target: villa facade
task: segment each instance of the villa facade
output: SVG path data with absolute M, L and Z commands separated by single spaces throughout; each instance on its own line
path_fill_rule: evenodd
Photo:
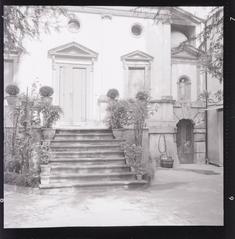
M 116 88 L 120 94 L 120 98 L 133 98 L 138 91 L 148 91 L 151 97 L 149 117 L 146 124 L 149 131 L 149 143 L 150 155 L 152 159 L 158 159 L 160 154 L 158 150 L 159 137 L 164 134 L 166 138 L 168 154 L 174 158 L 175 162 L 182 163 L 205 163 L 206 142 L 205 105 L 199 100 L 199 96 L 205 89 L 205 79 L 200 67 L 199 60 L 198 40 L 189 40 L 202 31 L 203 24 L 201 19 L 179 8 L 171 7 L 162 10 L 155 20 L 152 20 L 156 13 L 142 11 L 137 13 L 125 7 L 67 7 L 73 19 L 68 22 L 63 16 L 59 20 L 62 27 L 60 31 L 47 34 L 42 32 L 40 40 L 25 39 L 24 44 L 28 54 L 19 54 L 19 52 L 4 53 L 4 84 L 16 83 L 23 92 L 34 83 L 39 82 L 41 86 L 46 84 L 54 88 L 53 103 L 61 106 L 64 112 L 63 116 L 55 127 L 60 128 L 105 128 L 103 121 L 107 104 L 106 94 L 109 89 Z M 178 47 L 183 41 L 190 41 L 183 47 Z

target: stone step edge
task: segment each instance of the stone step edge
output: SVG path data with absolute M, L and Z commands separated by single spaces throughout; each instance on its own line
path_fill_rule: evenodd
M 78 139 L 80 140 L 73 139 L 75 140 L 71 139 L 65 139 L 63 140 L 51 140 L 51 143 L 56 143 L 63 142 L 61 143 L 68 142 L 76 142 L 74 143 L 79 142 L 77 143 L 84 142 L 98 142 L 96 141 L 101 142 L 123 142 L 126 140 L 112 139 Z
M 60 131 L 111 131 L 111 132 L 113 131 L 109 128 L 55 128 L 55 130 Z
M 90 158 L 86 159 L 86 158 L 81 159 L 73 158 L 58 158 L 56 159 L 51 159 L 49 162 L 49 164 L 58 163 L 87 163 L 85 162 L 90 163 L 102 163 L 100 162 L 112 163 L 117 161 L 121 161 L 125 162 L 125 158 L 115 159 L 104 159 L 106 158 L 101 159 L 97 159 L 93 158 L 95 159 Z
M 149 182 L 145 180 L 133 180 L 125 181 L 117 180 L 115 181 L 98 181 L 90 182 L 72 183 L 53 183 L 46 185 L 44 185 L 40 184 L 39 187 L 41 189 L 49 189 L 58 188 L 62 188 L 69 187 L 67 188 L 74 187 L 90 187 L 94 186 L 98 187 L 113 186 L 120 186 L 139 185 L 145 185 Z
M 125 160 L 125 158 L 124 157 L 116 158 L 88 158 L 90 157 L 86 158 L 85 157 L 83 158 L 78 158 L 72 157 L 74 158 L 58 158 L 50 159 L 49 163 L 50 162 L 59 161 L 71 161 L 69 160 L 76 161 L 88 162 L 91 161 L 110 161 Z
M 130 166 L 126 165 L 95 165 L 79 166 L 71 166 L 65 165 L 67 166 L 59 165 L 52 165 L 51 168 L 56 169 L 58 168 L 63 169 L 107 169 L 124 168 L 130 168 Z
M 109 147 L 107 148 L 114 147 L 120 147 L 120 146 L 119 144 L 115 145 L 109 144 L 111 145 L 78 145 L 80 146 L 74 145 L 58 145 L 56 146 L 52 145 L 49 147 L 55 149 L 60 148 L 85 148 L 100 147 Z
M 62 132 L 56 132 L 55 134 L 56 136 L 61 135 L 97 135 L 104 136 L 102 135 L 107 136 L 107 135 L 109 136 L 113 135 L 113 132 L 109 131 L 110 132 L 96 132 L 98 131 L 90 132 L 92 131 L 88 132 L 83 132 L 79 131 L 81 132 L 75 131 L 66 131 Z
M 74 178 L 79 178 L 96 177 L 102 177 L 119 176 L 133 176 L 137 174 L 134 172 L 119 172 L 117 173 L 94 173 L 78 174 L 73 173 L 71 174 L 64 174 L 58 173 L 60 174 L 51 173 L 49 176 L 49 178 L 54 179 L 62 179 L 67 178 L 65 179 Z M 41 177 L 45 177 L 46 176 L 42 174 Z M 46 177 L 48 177 L 47 175 Z
M 52 153 L 55 154 L 53 153 L 60 154 L 64 154 L 62 153 L 67 154 L 87 154 L 87 153 L 91 154 L 104 153 L 104 154 L 109 153 L 123 153 L 125 152 L 121 150 L 113 151 L 104 151 L 99 150 L 95 151 L 57 151 Z

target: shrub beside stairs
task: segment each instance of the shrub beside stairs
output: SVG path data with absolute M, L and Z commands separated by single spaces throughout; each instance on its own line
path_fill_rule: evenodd
M 131 171 L 131 168 L 126 164 L 123 150 L 121 150 L 120 145 L 121 141 L 114 138 L 111 130 L 107 129 L 85 129 L 81 130 L 63 129 L 57 129 L 55 137 L 51 142 L 52 157 L 49 162 L 50 171 L 48 183 L 38 185 L 41 189 L 64 188 L 85 188 L 120 187 L 129 188 L 143 186 L 147 184 L 147 180 L 137 180 L 135 173 Z M 41 174 L 41 178 L 46 177 L 45 175 Z

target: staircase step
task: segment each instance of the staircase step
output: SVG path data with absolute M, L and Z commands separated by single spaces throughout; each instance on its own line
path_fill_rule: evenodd
M 124 156 L 124 152 L 121 148 L 120 143 L 124 141 L 115 139 L 110 129 L 57 129 L 55 137 L 51 142 L 52 156 L 49 161 L 50 173 L 49 175 L 41 174 L 41 183 L 40 188 L 45 189 L 55 189 L 62 190 L 62 188 L 66 188 L 71 189 L 75 188 L 84 189 L 88 188 L 123 187 L 146 185 L 146 180 L 137 180 L 135 174 L 127 164 Z M 48 182 L 50 184 L 44 184 Z
M 134 172 L 125 172 L 121 173 L 97 173 L 77 174 L 50 174 L 50 182 L 53 183 L 60 183 L 71 182 L 69 183 L 78 182 L 85 182 L 100 181 L 104 180 L 104 181 L 108 180 L 112 181 L 119 180 L 134 180 L 136 177 Z
M 57 129 L 56 132 L 56 134 L 60 135 L 67 134 L 108 134 L 106 133 L 112 134 L 112 130 L 108 129 Z
M 76 183 L 78 182 L 72 183 L 52 183 L 44 185 L 40 185 L 40 188 L 43 189 L 59 189 L 69 188 L 88 189 L 86 188 L 91 189 L 95 188 L 96 189 L 100 188 L 102 189 L 112 187 L 120 187 L 129 188 L 143 186 L 147 184 L 147 181 L 145 180 L 119 180 L 115 181 L 104 181 L 86 182 L 82 182 Z
M 50 164 L 53 165 L 70 165 L 77 166 L 88 165 L 86 166 L 93 165 L 125 165 L 125 161 L 124 157 L 110 158 L 79 158 L 76 156 L 77 157 L 61 158 L 55 158 L 50 160 Z
M 51 169 L 52 174 L 61 173 L 61 174 L 66 173 L 86 174 L 87 173 L 109 173 L 126 172 L 130 172 L 130 167 L 126 165 L 92 165 L 86 166 L 66 165 L 53 165 L 52 164 Z
M 75 152 L 79 151 L 80 152 L 86 151 L 90 152 L 94 151 L 95 152 L 99 151 L 99 152 L 103 150 L 104 151 L 109 151 L 107 152 L 113 151 L 111 152 L 115 151 L 120 150 L 120 145 L 88 145 L 76 146 L 72 145 L 74 146 L 51 146 L 52 151 L 55 152 L 67 151 L 71 152 L 71 151 Z
M 102 133 L 104 134 L 96 133 L 91 133 L 89 134 L 56 134 L 55 137 L 56 140 L 77 140 L 100 139 L 106 139 L 106 140 L 110 139 L 114 139 L 113 135 L 110 133 Z
M 100 157 L 111 157 L 124 156 L 124 152 L 120 150 L 110 151 L 98 150 L 96 151 L 78 151 L 80 152 L 72 151 L 61 151 L 53 152 L 53 154 L 55 158 L 63 157 L 77 157 L 86 158 L 84 157 L 90 158 L 95 157 L 93 158 Z
M 120 143 L 124 142 L 124 140 L 110 139 L 90 139 L 76 140 L 66 139 L 62 140 L 56 139 L 51 141 L 51 146 L 60 146 L 58 147 L 65 146 L 76 146 L 97 145 L 95 146 L 102 145 L 116 145 L 114 146 L 120 145 Z

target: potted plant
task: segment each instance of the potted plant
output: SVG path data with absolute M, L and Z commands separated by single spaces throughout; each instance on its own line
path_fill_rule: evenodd
M 62 113 L 62 109 L 58 106 L 52 105 L 50 103 L 46 103 L 41 106 L 41 112 L 43 116 L 43 123 L 42 132 L 44 140 L 52 140 L 54 137 L 55 133 L 55 129 L 52 128 L 53 124 L 59 120 Z
M 136 176 L 137 180 L 142 180 L 144 173 L 144 168 L 142 162 L 142 147 L 140 146 L 136 146 L 135 155 L 135 166 Z
M 49 184 L 50 167 L 48 163 L 49 163 L 50 157 L 50 147 L 48 142 L 44 142 L 40 145 L 39 149 L 40 165 L 40 174 L 41 184 Z
M 54 91 L 52 87 L 48 86 L 42 86 L 39 90 L 39 92 L 41 96 L 41 100 L 45 103 L 51 104 L 53 99 L 51 96 L 53 95 Z
M 108 114 L 107 115 L 106 120 L 106 124 L 112 129 L 114 137 L 117 139 L 123 139 L 123 137 L 125 130 L 123 127 L 128 125 L 130 121 L 129 120 L 129 104 L 127 100 L 118 100 L 120 101 L 115 101 L 109 102 L 107 109 Z
M 6 97 L 6 98 L 8 105 L 13 106 L 15 106 L 17 102 L 18 97 L 16 96 L 18 95 L 20 91 L 18 86 L 13 84 L 9 84 L 5 89 L 5 92 L 9 95 L 7 96 Z

